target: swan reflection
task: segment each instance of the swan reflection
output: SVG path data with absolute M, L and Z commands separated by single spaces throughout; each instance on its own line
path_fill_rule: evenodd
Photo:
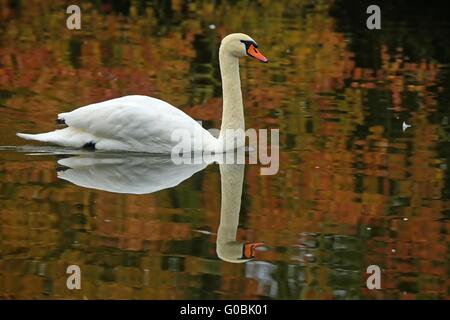
M 255 249 L 264 243 L 257 243 L 241 242 L 236 240 L 239 219 L 244 173 L 244 164 L 220 164 L 221 182 L 221 212 L 216 245 L 216 251 L 220 259 L 233 263 L 240 263 L 248 261 L 254 258 L 255 254 Z
M 176 186 L 196 173 L 202 170 L 213 162 L 219 163 L 221 179 L 221 204 L 220 221 L 216 243 L 216 250 L 218 257 L 222 260 L 233 263 L 240 263 L 248 261 L 255 257 L 255 249 L 263 243 L 240 242 L 236 240 L 239 219 L 245 164 L 223 164 L 223 155 L 217 155 L 208 162 L 197 164 L 175 164 L 170 157 L 163 156 L 121 155 L 94 153 L 89 153 L 58 160 L 59 166 L 58 177 L 79 186 L 118 193 L 137 194 L 147 194 Z
M 169 156 L 159 156 L 129 155 L 125 156 L 121 155 L 93 153 L 91 154 L 86 154 L 59 160 L 58 163 L 62 168 L 58 173 L 58 178 L 64 179 L 78 186 L 95 189 L 118 193 L 137 194 L 147 194 L 176 186 L 197 172 L 202 170 L 210 163 L 175 165 Z

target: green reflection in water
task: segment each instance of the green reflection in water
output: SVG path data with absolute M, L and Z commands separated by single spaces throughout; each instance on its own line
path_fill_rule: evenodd
M 81 187 L 56 177 L 57 162 L 68 155 L 32 155 L 3 148 L 0 152 L 0 298 L 45 298 L 86 299 L 105 298 L 162 299 L 191 298 L 314 299 L 448 298 L 448 278 L 449 156 L 449 25 L 440 7 L 383 3 L 383 26 L 381 32 L 371 33 L 361 27 L 366 17 L 363 1 L 350 6 L 347 1 L 305 1 L 249 2 L 157 1 L 82 2 L 83 29 L 73 33 L 65 29 L 65 3 L 45 5 L 38 1 L 0 2 L 0 145 L 23 145 L 14 135 L 18 131 L 40 132 L 53 129 L 55 115 L 78 106 L 128 94 L 144 94 L 161 98 L 179 107 L 209 127 L 219 127 L 221 112 L 221 93 L 217 54 L 221 36 L 241 30 L 252 35 L 271 62 L 264 69 L 242 60 L 241 69 L 247 127 L 281 129 L 281 169 L 277 176 L 261 177 L 256 166 L 246 166 L 237 237 L 239 241 L 265 241 L 267 248 L 246 264 L 233 264 L 218 259 L 216 242 L 221 208 L 221 179 L 218 165 L 211 165 L 172 188 L 144 195 L 121 194 Z M 382 290 L 376 292 L 365 289 L 365 268 L 374 263 L 383 268 Z M 82 291 L 70 291 L 65 286 L 67 265 L 78 264 L 82 269 Z M 412 125 L 403 132 L 402 122 Z

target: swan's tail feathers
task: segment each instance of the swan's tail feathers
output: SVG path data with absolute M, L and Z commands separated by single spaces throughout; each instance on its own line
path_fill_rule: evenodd
M 38 134 L 30 134 L 20 133 L 16 133 L 17 136 L 23 139 L 30 140 L 38 140 L 39 142 Z
M 44 142 L 60 144 L 57 142 L 62 142 L 63 135 L 62 135 L 58 132 L 62 130 L 55 130 L 55 131 L 44 133 L 37 134 L 33 134 L 17 133 L 17 136 L 24 139 L 29 140 Z
M 95 143 L 96 137 L 88 133 L 71 127 L 66 128 L 45 133 L 33 134 L 17 133 L 17 136 L 24 139 L 37 141 L 55 144 L 67 147 L 71 147 L 80 148 L 87 144 L 91 143 Z

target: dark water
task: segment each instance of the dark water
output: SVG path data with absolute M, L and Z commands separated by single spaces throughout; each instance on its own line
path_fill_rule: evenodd
M 410 5 L 405 1 L 382 2 L 382 30 L 370 31 L 365 28 L 366 4 L 343 1 L 219 1 L 171 1 L 120 1 L 82 2 L 82 30 L 67 31 L 65 10 L 70 1 L 51 4 L 40 1 L 0 1 L 0 146 L 0 220 L 0 298 L 45 299 L 198 299 L 448 299 L 450 185 L 449 166 L 450 134 L 449 87 L 450 27 L 444 6 Z M 163 159 L 138 155 L 101 154 L 27 144 L 15 136 L 15 132 L 41 132 L 55 129 L 55 114 L 87 104 L 129 94 L 143 94 L 161 98 L 180 108 L 209 128 L 220 128 L 221 90 L 217 56 L 221 37 L 232 32 L 250 33 L 271 63 L 264 65 L 248 59 L 240 62 L 247 128 L 280 128 L 280 171 L 274 176 L 261 176 L 259 165 L 233 166 L 206 165 L 179 169 L 179 174 Z M 226 262 L 217 253 L 219 224 L 236 231 L 236 244 L 263 242 L 252 261 L 241 263 Z M 366 288 L 367 266 L 376 264 L 382 269 L 380 291 Z M 66 268 L 77 264 L 81 270 L 81 290 L 68 290 Z M 67 170 L 67 161 L 77 162 L 79 169 Z M 112 171 L 122 179 L 109 181 Z

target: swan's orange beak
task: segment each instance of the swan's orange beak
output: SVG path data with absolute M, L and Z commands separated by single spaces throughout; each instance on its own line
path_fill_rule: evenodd
M 249 56 L 253 57 L 258 60 L 263 62 L 266 63 L 268 62 L 268 59 L 252 44 L 248 46 L 247 53 Z
M 244 253 L 243 251 L 244 258 L 249 259 L 250 259 L 254 258 L 255 254 L 255 249 L 260 246 L 264 245 L 264 243 L 246 243 L 244 246 Z

